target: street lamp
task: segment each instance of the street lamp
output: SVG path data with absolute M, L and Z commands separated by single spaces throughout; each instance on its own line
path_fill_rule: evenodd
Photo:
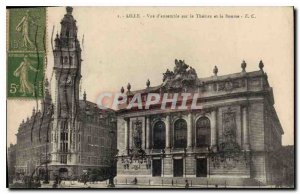
M 43 183 L 48 184 L 49 184 L 49 179 L 48 164 L 49 160 L 48 162 L 48 150 L 49 136 L 49 132 L 51 120 L 53 113 L 54 108 L 53 105 L 49 107 L 46 114 L 47 114 L 47 117 L 48 115 L 50 119 L 48 123 L 46 134 L 46 156 L 45 158 L 46 162 L 45 164 L 46 172 L 45 181 L 44 179 Z
M 188 149 L 184 148 L 184 154 L 183 152 L 184 160 L 184 172 L 186 178 L 186 160 L 187 154 L 187 150 Z
M 111 163 L 110 170 L 110 174 L 108 187 L 112 188 L 115 187 L 114 181 L 115 171 L 115 150 L 113 150 L 113 146 L 115 134 L 115 131 L 114 130 L 116 126 L 115 123 L 116 125 L 116 118 L 113 116 L 112 115 L 110 122 L 110 129 L 109 133 L 111 137 L 111 158 L 110 158 L 111 160 L 110 165 Z
M 48 133 L 48 129 L 47 130 L 46 148 L 46 152 L 45 161 L 46 161 L 45 165 L 46 171 L 45 180 L 42 182 L 45 184 L 49 184 L 48 168 L 48 147 L 49 139 L 48 135 L 49 137 Z

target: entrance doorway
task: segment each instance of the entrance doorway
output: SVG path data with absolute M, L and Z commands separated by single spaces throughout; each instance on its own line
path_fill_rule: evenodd
M 183 159 L 174 159 L 173 162 L 173 171 L 174 177 L 183 177 Z
M 196 175 L 198 177 L 207 177 L 207 159 L 205 158 L 199 158 L 198 160 L 197 158 Z
M 45 175 L 45 170 L 42 168 L 41 167 L 38 171 L 38 176 L 40 177 L 44 177 Z
M 153 165 L 152 163 L 152 175 L 153 177 L 158 176 L 160 177 L 162 173 L 162 163 L 160 159 L 156 159 L 152 161 Z
M 60 168 L 59 171 L 59 176 L 65 178 L 69 177 L 68 176 L 68 169 L 66 168 Z

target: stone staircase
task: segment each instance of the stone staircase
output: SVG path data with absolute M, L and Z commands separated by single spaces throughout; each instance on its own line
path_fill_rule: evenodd
M 245 178 L 200 178 L 202 177 L 194 178 L 172 177 L 137 177 L 137 185 L 154 186 L 164 186 L 184 187 L 186 183 L 186 179 L 191 187 L 195 187 L 199 186 L 202 187 L 222 187 L 220 188 L 229 187 L 258 187 L 263 186 L 265 185 L 255 179 Z M 122 185 L 133 185 L 134 183 L 134 177 L 116 177 L 115 180 L 115 184 Z

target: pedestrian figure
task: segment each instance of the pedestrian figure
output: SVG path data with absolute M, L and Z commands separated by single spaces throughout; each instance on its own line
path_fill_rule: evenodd
M 88 177 L 88 175 L 86 173 L 83 177 L 84 186 L 85 185 L 87 185 Z
M 55 181 L 52 186 L 52 188 L 57 188 L 58 186 L 56 181 Z
M 137 183 L 137 178 L 135 177 L 133 181 L 134 185 L 138 184 Z
M 185 188 L 189 188 L 189 185 L 188 180 L 185 180 L 186 184 L 185 183 Z

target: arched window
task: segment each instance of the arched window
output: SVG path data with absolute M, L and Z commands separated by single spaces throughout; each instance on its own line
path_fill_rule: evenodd
M 165 147 L 165 123 L 163 121 L 159 121 L 155 123 L 153 130 L 153 148 L 156 149 L 164 149 Z
M 198 119 L 196 123 L 196 146 L 199 147 L 205 147 L 210 145 L 210 133 L 211 129 L 210 124 L 210 120 L 206 117 L 202 117 Z
M 178 119 L 174 124 L 174 148 L 186 148 L 187 144 L 187 124 L 185 120 L 183 119 Z

